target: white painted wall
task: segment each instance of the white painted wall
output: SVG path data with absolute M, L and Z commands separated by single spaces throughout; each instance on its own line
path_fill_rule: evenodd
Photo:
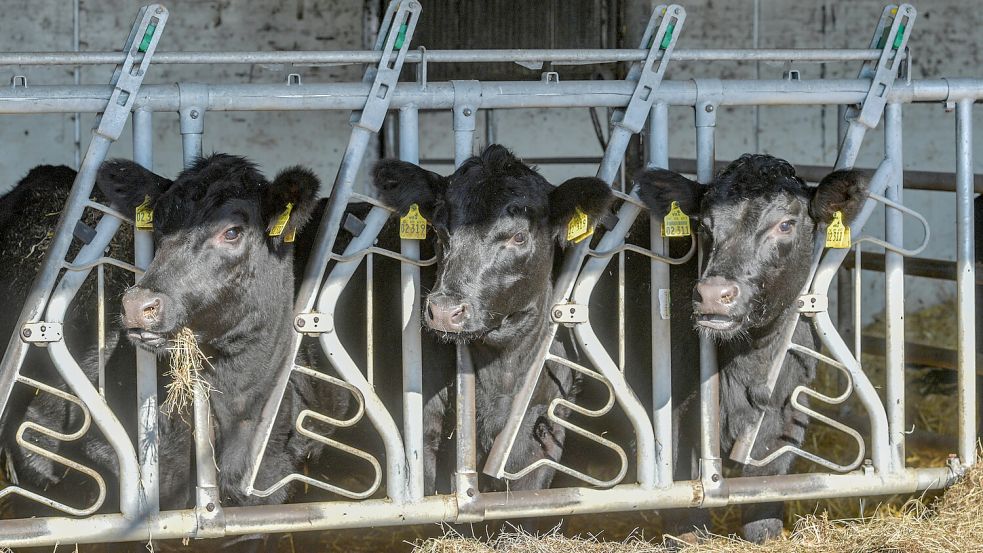
M 359 49 L 363 43 L 363 0 L 173 0 L 166 3 L 172 14 L 159 48 L 163 50 Z M 300 113 L 209 113 L 205 123 L 204 152 L 221 151 L 247 155 L 271 175 L 284 166 L 300 163 L 311 166 L 330 186 L 349 134 L 347 114 L 318 112 Z M 759 39 L 760 47 L 866 47 L 884 0 L 806 1 L 760 0 Z M 983 20 L 977 0 L 935 0 L 915 3 L 920 12 L 911 38 L 914 78 L 983 77 L 979 44 L 983 39 Z M 585 109 L 497 111 L 498 139 L 522 156 L 595 156 L 601 153 Z M 0 116 L 0 192 L 6 190 L 38 163 L 73 164 L 73 134 L 71 116 L 7 116 Z M 836 115 L 835 108 L 761 108 L 758 149 L 800 164 L 832 164 L 835 157 Z M 72 2 L 57 0 L 0 0 L 0 51 L 46 51 L 71 49 Z M 678 44 L 682 48 L 745 48 L 754 45 L 754 0 L 688 0 L 682 3 L 689 14 Z M 904 110 L 904 164 L 911 169 L 950 171 L 954 169 L 954 118 L 939 106 L 911 106 Z M 362 69 L 350 66 L 296 68 L 237 65 L 229 66 L 153 66 L 146 82 L 282 82 L 290 72 L 301 72 L 304 82 L 356 80 Z M 81 0 L 82 50 L 99 51 L 119 48 L 140 3 L 123 0 Z M 954 199 L 951 194 L 908 192 L 905 201 L 922 211 L 934 225 L 931 244 L 925 255 L 942 259 L 954 259 Z M 725 108 L 718 114 L 718 158 L 731 159 L 755 149 L 754 108 Z M 779 78 L 784 67 L 778 64 L 728 63 L 673 63 L 667 73 L 667 79 L 724 78 Z M 155 114 L 155 169 L 168 176 L 181 168 L 177 114 Z M 449 113 L 422 113 L 421 153 L 426 157 L 453 157 L 453 138 Z M 693 115 L 690 109 L 672 108 L 670 154 L 675 157 L 694 157 Z M 2 67 L 4 83 L 12 75 L 26 75 L 30 84 L 69 84 L 71 68 Z M 909 309 L 954 293 L 950 285 L 909 278 Z M 854 76 L 855 64 L 796 65 L 804 78 Z M 595 172 L 595 166 L 544 166 L 540 169 L 553 181 Z M 858 165 L 874 166 L 882 154 L 883 137 L 875 131 L 868 139 Z M 864 280 L 868 315 L 880 311 L 881 290 L 873 277 Z M 82 83 L 106 83 L 112 67 L 83 68 Z M 110 155 L 130 157 L 129 135 L 125 133 Z M 983 141 L 976 142 L 976 171 L 983 171 Z M 865 229 L 878 234 L 883 225 L 879 213 Z M 983 136 L 983 114 L 975 110 L 976 136 Z M 93 117 L 83 116 L 83 142 L 87 140 Z M 631 7 L 645 13 L 649 0 L 630 0 Z M 628 23 L 642 26 L 643 16 Z M 913 226 L 908 228 L 912 238 L 919 238 Z

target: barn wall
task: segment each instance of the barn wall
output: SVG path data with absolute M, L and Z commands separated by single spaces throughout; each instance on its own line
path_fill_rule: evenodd
M 175 0 L 166 3 L 172 14 L 160 48 L 164 50 L 355 49 L 363 47 L 366 33 L 363 15 L 364 0 Z M 208 115 L 203 151 L 227 151 L 249 156 L 270 173 L 290 164 L 307 163 L 330 184 L 349 134 L 346 113 L 231 113 Z M 758 43 L 762 47 L 864 47 L 884 0 L 788 2 L 781 0 L 760 0 Z M 983 76 L 982 55 L 976 45 L 983 40 L 983 17 L 975 0 L 936 0 L 915 3 L 920 13 L 910 42 L 915 48 L 912 74 L 914 78 Z M 523 156 L 597 155 L 601 152 L 585 109 L 563 110 L 520 110 L 496 113 L 498 139 Z M 0 193 L 10 187 L 36 163 L 73 163 L 72 116 L 0 116 Z M 800 163 L 831 165 L 835 157 L 836 110 L 827 108 L 761 108 L 757 149 Z M 71 2 L 58 0 L 2 0 L 1 51 L 70 50 L 72 23 Z M 688 17 L 679 47 L 750 48 L 754 41 L 754 0 L 686 0 Z M 904 110 L 906 168 L 951 171 L 954 166 L 954 118 L 939 106 L 914 106 Z M 291 71 L 301 73 L 305 82 L 357 79 L 361 68 L 346 66 L 296 68 L 234 65 L 226 66 L 153 67 L 147 82 L 282 82 Z M 121 0 L 81 0 L 82 50 L 117 49 L 139 2 Z M 929 257 L 954 259 L 954 200 L 952 195 L 908 192 L 907 202 L 925 211 L 934 225 Z M 718 157 L 729 160 L 756 147 L 753 108 L 726 108 L 718 118 Z M 666 78 L 720 77 L 727 78 L 781 77 L 781 64 L 725 63 L 695 64 L 671 64 Z M 156 170 L 172 176 L 181 166 L 177 114 L 155 114 Z M 448 113 L 423 114 L 421 152 L 426 157 L 452 157 L 453 140 Z M 692 110 L 673 108 L 671 156 L 694 157 Z M 48 69 L 1 67 L 5 84 L 11 75 L 26 75 L 30 84 L 62 84 L 71 82 L 71 68 Z M 952 286 L 910 278 L 910 307 L 953 294 Z M 803 78 L 854 76 L 856 68 L 850 64 L 798 65 Z M 650 1 L 625 0 L 623 28 L 630 32 L 644 24 Z M 594 166 L 542 167 L 552 181 L 594 172 Z M 873 132 L 858 164 L 872 166 L 881 155 L 883 139 L 879 132 Z M 82 83 L 106 83 L 110 67 L 83 68 Z M 881 290 L 871 280 L 865 286 L 870 314 L 879 310 Z M 110 154 L 128 157 L 132 150 L 126 133 Z M 983 171 L 983 139 L 976 140 L 976 171 Z M 87 141 L 93 118 L 82 116 L 83 142 Z M 976 109 L 976 135 L 983 138 L 983 115 Z M 879 215 L 866 228 L 875 232 L 882 226 Z M 529 79 L 538 79 L 538 72 L 526 71 Z M 913 238 L 918 239 L 916 227 L 909 227 Z

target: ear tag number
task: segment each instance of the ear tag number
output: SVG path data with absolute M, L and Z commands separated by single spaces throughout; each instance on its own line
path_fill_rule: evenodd
M 828 226 L 826 232 L 826 240 L 825 247 L 830 248 L 849 249 L 851 246 L 851 234 L 849 226 L 843 224 L 843 215 L 841 211 L 836 211 L 834 215 L 833 220 Z
M 691 235 L 690 219 L 680 208 L 677 201 L 673 201 L 667 214 L 664 219 L 662 227 L 662 237 L 685 237 Z
M 137 229 L 144 230 L 153 230 L 153 211 L 150 205 L 150 198 L 148 194 L 145 198 L 144 202 L 135 208 L 135 225 Z
M 575 243 L 579 243 L 594 234 L 594 228 L 590 226 L 587 214 L 577 207 L 575 213 L 569 222 L 566 236 L 567 240 Z
M 279 216 L 276 222 L 269 232 L 269 236 L 273 237 L 282 235 L 289 221 L 293 203 L 287 203 L 284 211 Z
M 409 209 L 406 215 L 400 218 L 399 235 L 401 239 L 412 240 L 422 240 L 426 239 L 427 233 L 427 220 L 420 214 L 418 205 L 414 203 L 410 205 Z

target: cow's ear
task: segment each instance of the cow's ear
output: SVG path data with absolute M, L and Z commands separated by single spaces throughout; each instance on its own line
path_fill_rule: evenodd
M 843 223 L 850 223 L 860 211 L 868 194 L 870 179 L 869 172 L 857 170 L 841 170 L 831 173 L 823 178 L 815 189 L 813 197 L 810 203 L 810 214 L 816 222 L 825 223 L 832 221 L 834 214 L 838 211 L 843 212 Z
M 568 180 L 553 189 L 549 195 L 549 221 L 561 244 L 566 246 L 567 240 L 567 230 L 572 218 L 582 213 L 587 216 L 589 225 L 593 226 L 602 216 L 606 214 L 614 198 L 610 188 L 603 180 L 593 177 L 576 177 Z
M 399 215 L 405 215 L 412 204 L 417 204 L 422 215 L 432 223 L 436 223 L 444 218 L 443 207 L 447 184 L 447 178 L 408 162 L 392 159 L 378 161 L 373 170 L 373 183 L 381 200 L 396 210 Z
M 638 173 L 635 178 L 635 183 L 638 188 L 639 197 L 656 217 L 664 217 L 669 211 L 673 202 L 677 202 L 683 212 L 692 217 L 699 217 L 701 199 L 704 187 L 693 181 L 677 173 L 664 169 L 647 169 Z
M 311 170 L 301 166 L 296 166 L 282 170 L 265 190 L 262 205 L 262 215 L 268 235 L 276 227 L 276 237 L 284 238 L 302 229 L 309 221 L 316 207 L 320 184 L 320 180 Z
M 149 198 L 151 206 L 160 195 L 171 185 L 172 181 L 150 171 L 131 160 L 119 159 L 113 159 L 103 163 L 97 173 L 96 184 L 112 205 L 124 213 L 131 213 Z

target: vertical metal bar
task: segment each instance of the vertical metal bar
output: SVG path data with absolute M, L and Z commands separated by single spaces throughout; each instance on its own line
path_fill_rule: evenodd
M 673 445 L 672 440 L 671 356 L 670 325 L 670 267 L 656 260 L 650 260 L 651 277 L 652 373 L 653 421 L 656 439 L 656 484 L 660 487 L 668 487 L 672 482 Z M 651 111 L 648 130 L 648 167 L 668 168 L 668 105 L 664 103 L 655 103 Z M 654 253 L 664 256 L 668 254 L 668 243 L 658 230 L 660 222 L 654 214 L 650 214 L 650 247 Z
M 973 125 L 972 116 L 973 98 L 958 100 L 956 108 L 956 128 L 957 240 L 957 342 L 959 399 L 958 403 L 959 421 L 959 454 L 964 467 L 975 465 L 977 458 L 976 349 L 975 324 L 975 294 L 973 184 Z
M 366 378 L 370 385 L 374 385 L 374 310 L 374 289 L 373 285 L 374 273 L 374 262 L 373 253 L 368 253 L 365 260 L 366 266 L 366 374 Z
M 138 456 L 142 484 L 145 494 L 147 511 L 151 514 L 159 513 L 158 428 L 158 412 L 156 355 L 137 347 L 136 358 L 136 381 L 138 424 L 137 432 Z M 134 162 L 153 172 L 153 141 L 152 112 L 138 108 L 133 114 L 132 133 Z M 146 271 L 152 261 L 154 248 L 152 231 L 134 228 L 134 265 Z
M 421 326 L 420 320 L 421 306 L 420 269 L 415 264 L 401 263 L 400 280 L 402 303 L 402 341 L 404 445 L 407 457 L 408 499 L 415 501 L 421 499 L 424 494 L 423 434 L 423 393 Z M 419 145 L 418 112 L 417 107 L 404 107 L 399 110 L 399 135 L 398 146 L 400 159 L 413 163 L 419 163 Z M 400 240 L 401 255 L 416 260 L 420 259 L 420 243 L 416 240 Z
M 465 516 L 459 518 L 459 522 L 465 522 L 470 512 L 467 506 L 474 502 L 478 495 L 476 425 L 476 386 L 474 370 L 467 344 L 457 344 L 456 406 L 456 423 L 457 427 L 456 454 L 455 490 L 460 512 Z M 453 113 L 453 124 L 455 135 L 455 165 L 459 167 L 472 153 L 476 117 L 474 112 L 475 108 L 467 106 L 455 105 Z
M 618 355 L 618 367 L 621 372 L 625 374 L 626 368 L 626 309 L 625 302 L 626 296 L 625 283 L 626 259 L 625 252 L 618 252 L 617 263 L 618 268 L 617 275 L 617 311 L 618 343 L 617 347 Z M 626 191 L 625 174 L 625 164 L 622 163 L 619 173 L 619 189 L 622 193 Z
M 752 49 L 759 49 L 760 25 L 760 0 L 753 0 L 753 16 L 752 39 Z M 753 148 L 753 152 L 760 152 L 760 138 L 761 128 L 760 115 L 761 105 L 755 105 L 754 110 L 754 125 Z M 760 61 L 755 61 L 755 79 L 761 81 L 761 65 Z
M 74 166 L 78 171 L 81 161 L 81 130 L 80 113 L 76 112 L 73 120 L 74 142 Z M 80 48 L 80 23 L 79 19 L 80 15 L 80 0 L 73 0 L 73 52 L 79 52 Z M 73 80 L 76 87 L 80 86 L 81 72 L 81 67 L 76 65 L 73 70 Z
M 721 472 L 719 423 L 720 419 L 719 390 L 719 379 L 716 347 L 713 341 L 704 336 L 700 336 L 700 369 L 701 471 L 701 477 L 705 482 L 716 477 L 718 482 Z M 707 184 L 712 181 L 715 156 L 715 118 L 703 114 L 712 114 L 717 106 L 709 104 L 696 106 L 696 116 L 697 180 L 700 184 Z M 701 269 L 703 264 L 703 253 L 702 248 L 699 253 Z
M 854 245 L 855 251 L 855 264 L 852 274 L 853 278 L 851 300 L 852 313 L 851 320 L 851 325 L 854 330 L 853 334 L 854 342 L 853 355 L 857 360 L 861 360 L 862 350 L 862 333 L 856 330 L 862 328 L 862 252 L 862 243 L 858 243 Z
M 214 450 L 214 430 L 211 419 L 210 406 L 206 391 L 200 386 L 195 386 L 193 393 L 193 403 L 196 474 L 197 478 L 196 495 L 196 512 L 199 522 L 199 535 L 207 533 L 209 523 L 220 513 L 220 498 Z M 188 167 L 201 156 L 203 129 L 204 109 L 197 105 L 182 105 L 179 111 L 184 166 Z M 195 95 L 195 90 L 188 90 L 189 99 Z
M 859 265 L 852 276 L 848 270 L 841 270 L 837 276 L 837 315 L 838 329 L 846 344 L 855 343 L 854 333 L 856 328 L 853 317 L 853 293 L 851 275 L 855 281 L 859 276 Z M 848 124 L 846 119 L 847 105 L 837 105 L 837 152 L 841 146 L 846 134 Z M 855 348 L 854 353 L 859 360 L 859 350 Z
M 904 263 L 902 255 L 888 250 L 885 255 L 886 355 L 886 409 L 888 418 L 892 468 L 899 471 L 905 464 L 905 390 L 904 325 Z M 885 156 L 893 160 L 898 169 L 888 186 L 885 194 L 888 199 L 901 203 L 903 194 L 902 133 L 902 109 L 900 104 L 890 103 L 885 106 Z M 885 207 L 885 235 L 887 242 L 903 248 L 903 216 L 901 211 L 891 207 Z
M 97 268 L 97 356 L 98 378 L 98 390 L 100 395 L 105 397 L 105 289 L 105 269 L 103 264 L 99 264 Z
M 497 124 L 495 118 L 495 110 L 491 109 L 484 110 L 485 118 L 485 138 L 486 146 L 488 145 L 495 144 L 497 139 Z

